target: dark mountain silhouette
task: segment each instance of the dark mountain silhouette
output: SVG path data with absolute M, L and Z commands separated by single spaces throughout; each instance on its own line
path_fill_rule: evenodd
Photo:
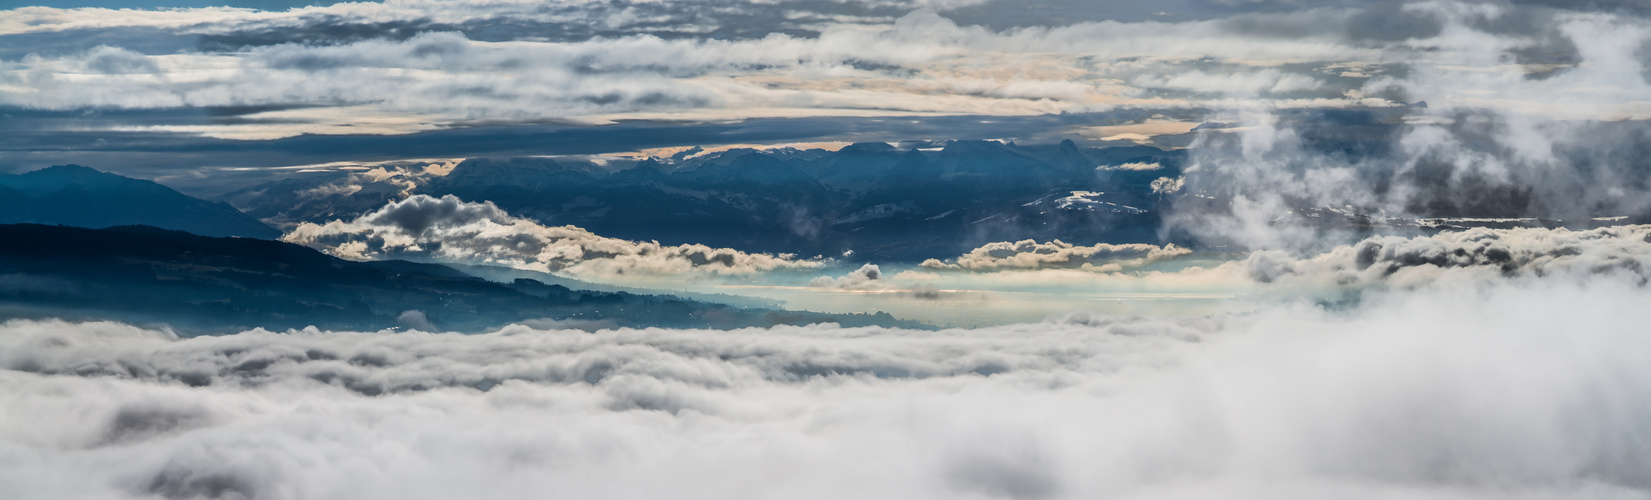
M 265 239 L 275 239 L 282 233 L 225 203 L 208 201 L 188 196 L 152 181 L 129 178 L 76 165 L 61 165 L 17 175 L 0 175 L 0 223 L 36 223 L 98 228 L 125 225 L 146 225 L 210 236 L 234 236 Z
M 529 279 L 500 283 L 477 278 L 445 266 L 397 261 L 357 262 L 339 259 L 299 245 L 246 238 L 215 238 L 144 226 L 123 226 L 101 229 L 17 224 L 0 226 L 0 319 L 23 317 L 115 320 L 141 324 L 166 324 L 186 334 L 226 333 L 254 327 L 276 330 L 314 326 L 327 329 L 376 329 L 429 323 L 442 330 L 477 331 L 513 322 L 539 319 L 584 325 L 725 328 L 830 322 L 848 325 L 922 326 L 881 314 L 828 314 L 730 306 L 657 295 L 574 290 Z M 416 310 L 411 322 L 405 315 Z

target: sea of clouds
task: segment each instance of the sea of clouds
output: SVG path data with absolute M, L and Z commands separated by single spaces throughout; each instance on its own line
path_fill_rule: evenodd
M 121 324 L 14 321 L 0 325 L 0 484 L 9 499 L 98 498 L 801 498 L 1646 498 L 1651 495 L 1651 355 L 1651 292 L 1633 280 L 1606 275 L 1581 278 L 1513 278 L 1452 287 L 1378 293 L 1334 307 L 1283 301 L 1249 313 L 1200 317 L 1112 316 L 1079 312 L 1036 323 L 935 331 L 819 326 L 723 331 L 646 329 L 587 332 L 514 326 L 480 335 L 398 332 L 255 331 L 191 339 Z
M 1435 234 L 1359 235 L 1316 229 L 1291 209 L 1323 205 L 1374 216 L 1488 210 L 1571 221 L 1646 213 L 1645 129 L 1615 125 L 1647 117 L 1643 53 L 1651 26 L 1640 16 L 1461 2 L 1415 2 L 1387 14 L 1432 28 L 1387 41 L 1361 10 L 1331 9 L 1191 22 L 1097 23 L 1003 31 L 963 25 L 926 12 L 822 26 L 817 33 L 721 41 L 634 35 L 566 41 L 479 41 L 449 32 L 323 45 L 267 44 L 227 53 L 150 54 L 107 46 L 0 62 L 0 102 L 36 107 L 300 106 L 303 123 L 383 117 L 385 131 L 402 132 L 479 119 L 538 120 L 546 109 L 595 124 L 625 116 L 754 117 L 875 109 L 1020 114 L 1198 107 L 1230 115 L 1232 127 L 1204 130 L 1175 192 L 1219 196 L 1234 203 L 1170 212 L 1169 227 L 1254 253 L 1210 267 L 1157 268 L 1195 257 L 1174 246 L 997 242 L 902 277 L 870 263 L 839 277 L 818 260 L 619 240 L 515 217 L 479 201 L 410 196 L 354 219 L 300 226 L 285 239 L 355 258 L 409 258 L 488 263 L 572 274 L 756 275 L 785 270 L 823 273 L 808 288 L 935 301 L 951 280 L 1050 281 L 1282 288 L 1242 314 L 1149 317 L 1076 312 L 1037 323 L 932 331 L 816 326 L 729 331 L 561 330 L 550 321 L 479 335 L 403 332 L 254 331 L 196 339 L 115 323 L 16 321 L 0 324 L 0 498 L 832 498 L 1651 498 L 1651 289 L 1651 225 L 1598 229 L 1483 229 Z M 1406 105 L 1387 151 L 1360 156 L 1315 144 L 1316 121 L 1296 122 L 1281 108 Z M 188 27 L 268 14 L 215 10 L 113 14 L 24 8 L 0 15 L 0 32 L 31 33 L 74 23 Z M 191 132 L 276 138 L 322 128 Z

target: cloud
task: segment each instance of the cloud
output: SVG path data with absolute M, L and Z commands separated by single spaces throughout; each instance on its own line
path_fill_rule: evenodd
M 1188 87 L 1208 72 L 1261 75 L 1269 92 L 1284 93 L 1320 87 L 1316 78 L 1273 68 L 1248 71 L 1258 60 L 1382 59 L 1381 52 L 1351 44 L 1333 31 L 1304 32 L 1287 37 L 1241 32 L 1242 21 L 1202 21 L 1183 23 L 1085 23 L 1072 26 L 999 31 L 958 24 L 929 10 L 851 22 L 820 22 L 807 31 L 780 29 L 758 36 L 727 39 L 698 32 L 670 34 L 641 29 L 554 40 L 499 35 L 521 29 L 462 31 L 459 24 L 478 14 L 450 6 L 392 2 L 384 5 L 348 4 L 275 13 L 215 9 L 129 15 L 93 9 L 69 14 L 49 9 L 24 9 L 0 14 L 0 30 L 104 29 L 129 23 L 210 36 L 253 26 L 288 29 L 312 26 L 317 33 L 356 32 L 338 26 L 395 26 L 381 37 L 345 36 L 334 43 L 305 43 L 313 37 L 244 46 L 232 51 L 142 54 L 112 47 L 31 55 L 0 70 L 0 103 L 38 109 L 214 107 L 279 107 L 235 122 L 200 125 L 153 123 L 121 130 L 182 132 L 241 139 L 269 139 L 303 134 L 408 133 L 456 127 L 552 121 L 596 124 L 639 119 L 709 121 L 787 116 L 1033 115 L 1103 111 L 1123 107 L 1196 109 L 1234 98 L 1229 90 Z M 526 23 L 579 23 L 563 18 L 576 11 L 607 12 L 605 3 L 576 3 L 554 14 L 526 4 L 485 2 L 475 8 L 504 11 L 494 17 Z M 1274 19 L 1282 25 L 1345 21 L 1345 14 L 1321 14 Z M 147 70 L 85 75 L 83 68 L 108 64 Z M 1342 85 L 1325 92 L 1326 106 L 1341 98 Z M 425 30 L 405 26 L 412 21 L 428 23 Z M 1254 98 L 1247 82 L 1237 94 Z M 109 50 L 126 51 L 111 60 Z
M 602 237 L 575 226 L 544 226 L 531 220 L 514 217 L 489 202 L 465 202 L 451 195 L 435 198 L 425 195 L 414 195 L 347 222 L 338 219 L 325 224 L 301 223 L 281 240 L 321 248 L 337 256 L 359 260 L 396 258 L 497 265 L 547 272 L 562 272 L 581 276 L 714 274 L 737 275 L 780 270 L 798 270 L 822 267 L 823 262 L 797 259 L 788 255 L 758 254 L 694 244 L 668 246 L 653 242 L 638 242 Z
M 1096 170 L 1111 170 L 1134 171 L 1150 171 L 1162 169 L 1163 167 L 1159 162 L 1130 162 L 1117 165 L 1106 165 L 1098 166 Z
M 1368 77 L 1358 89 L 1343 90 L 1347 97 L 1376 97 L 1410 104 L 1401 108 L 1343 113 L 1324 111 L 1298 112 L 1236 105 L 1215 108 L 1211 121 L 1230 121 L 1235 127 L 1202 129 L 1190 152 L 1183 194 L 1218 200 L 1180 204 L 1167 219 L 1173 230 L 1198 236 L 1204 243 L 1296 251 L 1347 242 L 1362 236 L 1345 225 L 1327 224 L 1318 214 L 1327 208 L 1377 219 L 1406 217 L 1543 218 L 1577 226 L 1594 217 L 1628 216 L 1637 220 L 1651 215 L 1651 173 L 1641 159 L 1648 130 L 1643 104 L 1651 101 L 1642 47 L 1651 42 L 1651 20 L 1628 13 L 1573 12 L 1484 3 L 1418 2 L 1399 7 L 1405 15 L 1435 19 L 1438 33 L 1407 39 L 1400 44 L 1416 51 L 1412 60 L 1379 75 L 1360 68 Z
M 423 312 L 418 310 L 406 310 L 397 317 L 397 322 L 411 329 L 428 332 L 439 331 L 428 319 L 427 315 Z
M 422 0 L 340 4 L 272 12 L 219 8 L 160 11 L 71 10 L 30 7 L 0 12 L 0 38 L 89 31 L 152 30 L 172 36 L 212 38 L 204 48 L 183 51 L 135 38 L 129 45 L 47 50 L 0 63 L 0 104 L 49 110 L 281 107 L 225 122 L 122 124 L 120 131 L 200 134 L 235 139 L 266 139 L 311 134 L 400 134 L 486 125 L 544 123 L 606 124 L 629 120 L 720 121 L 799 116 L 1055 115 L 1129 109 L 1189 112 L 1384 107 L 1426 99 L 1434 109 L 1492 109 L 1532 117 L 1637 121 L 1651 116 L 1651 96 L 1637 51 L 1649 31 L 1646 19 L 1626 10 L 1610 13 L 1529 6 L 1439 2 L 1254 12 L 1190 21 L 1081 22 L 1057 26 L 988 27 L 958 22 L 917 2 L 747 4 L 743 2 L 567 2 L 552 8 L 531 2 L 434 2 Z M 1108 132 L 1100 137 L 1146 141 L 1158 132 Z M 782 5 L 792 16 L 757 15 Z M 1120 130 L 1136 123 L 1100 126 Z
M 1162 246 L 1149 244 L 1097 244 L 1089 246 L 1079 246 L 1057 240 L 1042 244 L 1033 239 L 1015 242 L 1000 242 L 988 243 L 950 261 L 929 259 L 921 263 L 922 267 L 937 269 L 957 269 L 973 271 L 1056 268 L 1065 269 L 1079 269 L 1098 272 L 1115 272 L 1163 260 L 1192 254 L 1191 250 L 1171 244 Z
M 1308 75 L 1283 73 L 1276 69 L 1270 68 L 1252 72 L 1225 74 L 1211 74 L 1198 70 L 1194 70 L 1155 80 L 1150 76 L 1136 82 L 1139 87 L 1159 87 L 1163 88 L 1215 94 L 1229 94 L 1243 96 L 1265 94 L 1282 94 L 1319 89 L 1324 83 Z
M 1157 194 L 1170 194 L 1180 191 L 1184 184 L 1184 177 L 1177 177 L 1173 178 L 1167 177 L 1161 177 L 1152 181 L 1150 185 L 1151 191 Z
M 954 294 L 955 292 L 941 290 L 931 283 L 919 283 L 908 285 L 899 285 L 886 279 L 878 265 L 868 263 L 840 277 L 819 276 L 809 282 L 810 287 L 856 292 L 889 293 L 921 299 L 937 299 Z M 893 276 L 894 280 L 924 279 L 923 274 L 908 271 Z
M 519 36 L 462 28 L 474 18 L 496 16 L 502 22 L 563 22 L 609 8 L 607 3 L 569 3 L 562 11 L 519 2 L 352 4 L 282 13 L 217 9 L 130 13 L 20 9 L 3 13 L 7 29 L 40 33 L 106 24 L 202 34 L 410 21 L 410 13 L 425 12 L 428 27 L 377 37 L 352 35 L 329 43 L 258 43 L 232 51 L 166 50 L 94 45 L 0 61 L 0 102 L 19 109 L 19 124 L 41 109 L 59 113 L 46 133 L 20 124 L 30 163 L 70 155 L 92 160 L 156 148 L 153 138 L 187 133 L 238 139 L 295 138 L 290 150 L 328 151 L 313 134 L 438 134 L 482 125 L 737 122 L 763 117 L 853 117 L 798 136 L 887 141 L 901 134 L 1021 135 L 1025 124 L 991 117 L 1044 118 L 1060 124 L 1034 133 L 1044 140 L 1070 133 L 1143 142 L 1208 121 L 1235 126 L 1199 128 L 1179 191 L 1168 181 L 1159 190 L 1216 201 L 1174 204 L 1166 234 L 1192 234 L 1200 243 L 1260 249 L 1319 250 L 1363 235 L 1320 227 L 1302 209 L 1331 207 L 1373 217 L 1539 217 L 1574 222 L 1598 216 L 1651 216 L 1651 169 L 1643 168 L 1651 97 L 1642 47 L 1651 37 L 1651 23 L 1639 11 L 1446 1 L 1299 9 L 1283 3 L 1221 18 L 1183 21 L 1095 22 L 1004 28 L 969 25 L 930 11 L 887 11 L 746 37 L 624 29 L 599 36 Z M 979 131 L 961 132 L 935 125 L 891 127 L 892 115 L 937 120 L 956 114 L 976 114 Z M 337 148 L 385 157 L 400 155 L 383 140 L 352 139 Z M 253 109 L 226 119 L 181 119 L 161 111 L 198 109 Z M 506 154 L 599 147 L 578 139 L 544 146 L 524 139 Z M 87 109 L 151 110 L 147 118 L 67 118 Z M 446 150 L 461 156 L 498 141 L 466 140 Z M 164 146 L 180 148 L 243 148 L 252 143 L 233 141 Z M 716 7 L 696 4 L 671 15 L 690 16 Z M 1092 115 L 1123 110 L 1129 117 Z
M 14 498 L 436 498 L 512 498 L 553 490 L 594 497 L 795 498 L 1280 498 L 1638 498 L 1651 486 L 1651 448 L 1639 437 L 1651 432 L 1651 342 L 1646 289 L 1604 281 L 1467 288 L 1378 297 L 1342 311 L 1276 304 L 1243 316 L 1152 318 L 1078 313 L 1046 322 L 969 330 L 921 331 L 821 326 L 726 331 L 664 330 L 546 331 L 518 325 L 481 335 L 299 331 L 185 339 L 120 324 L 12 321 L 0 327 L 0 474 Z
M 951 263 L 928 261 L 924 268 L 976 270 L 969 275 L 932 274 L 928 280 L 950 287 L 1008 290 L 1149 290 L 1167 292 L 1218 292 L 1240 296 L 1274 297 L 1279 294 L 1329 300 L 1400 290 L 1432 290 L 1548 280 L 1579 281 L 1608 277 L 1641 287 L 1651 282 L 1651 225 L 1626 225 L 1583 230 L 1535 228 L 1477 228 L 1414 236 L 1378 235 L 1316 251 L 1263 250 L 1228 256 L 1213 254 L 1202 260 L 1181 247 L 1122 246 L 1109 256 L 1090 247 L 1025 242 L 989 244 Z M 1155 260 L 1183 258 L 1182 265 L 1168 269 L 1127 272 L 1129 268 Z M 1134 260 L 1132 265 L 1096 264 L 1109 259 Z
M 1375 236 L 1310 257 L 1296 258 L 1282 251 L 1256 251 L 1242 262 L 1252 278 L 1259 282 L 1319 286 L 1328 288 L 1369 286 L 1414 287 L 1459 283 L 1486 283 L 1509 278 L 1613 276 L 1635 280 L 1642 285 L 1651 279 L 1651 225 L 1609 227 L 1578 231 L 1536 228 L 1495 229 L 1479 228 L 1414 237 Z
M 255 217 L 279 228 L 289 228 L 303 220 L 325 220 L 329 218 L 353 218 L 378 209 L 389 202 L 406 198 L 432 178 L 446 175 L 461 159 L 426 161 L 400 161 L 391 163 L 366 165 L 351 163 L 309 165 L 298 168 L 298 172 L 275 172 L 279 179 L 230 192 L 218 198 Z

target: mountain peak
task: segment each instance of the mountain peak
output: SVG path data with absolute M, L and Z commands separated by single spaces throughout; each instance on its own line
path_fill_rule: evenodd
M 64 165 L 55 165 L 30 172 L 24 175 L 34 174 L 47 175 L 113 175 L 92 168 L 74 164 L 66 164 Z
M 25 223 L 58 224 L 93 228 L 128 225 L 146 225 L 210 236 L 237 236 L 272 239 L 280 236 L 280 232 L 229 206 L 194 198 L 152 181 L 132 178 L 73 164 L 54 166 L 16 175 L 0 175 L 0 186 L 16 193 L 0 213 L 0 223 Z
M 76 164 L 67 164 L 65 165 L 56 165 L 20 174 L 18 177 L 43 178 L 70 180 L 108 179 L 118 179 L 138 180 Z
M 17 175 L 0 176 L 0 186 L 5 186 L 21 192 L 25 195 L 34 198 L 46 196 L 71 187 L 94 190 L 102 190 L 120 186 L 129 186 L 135 184 L 154 184 L 150 181 L 129 178 L 79 165 L 70 164 L 53 166 Z

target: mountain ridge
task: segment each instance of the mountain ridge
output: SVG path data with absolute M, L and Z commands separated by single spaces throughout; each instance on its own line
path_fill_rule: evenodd
M 248 238 L 217 238 L 146 226 L 121 226 L 99 229 L 31 224 L 0 225 L 0 319 L 46 317 L 168 325 L 187 334 L 229 333 L 259 327 L 277 331 L 312 326 L 336 330 L 372 330 L 404 326 L 475 332 L 523 321 L 591 327 L 731 328 L 833 322 L 849 326 L 871 325 L 921 327 L 920 323 L 898 320 L 886 314 L 833 314 L 729 306 L 668 296 L 582 290 L 525 279 L 500 284 L 441 265 L 400 261 L 346 261 L 300 245 Z
M 491 202 L 515 216 L 529 218 L 550 226 L 573 225 L 609 237 L 669 244 L 703 244 L 752 252 L 836 255 L 848 251 L 870 258 L 913 261 L 954 256 L 987 242 L 1026 239 L 1058 239 L 1079 243 L 1158 243 L 1158 213 L 1153 210 L 1160 197 L 1148 185 L 1159 177 L 1177 178 L 1184 152 L 1147 147 L 1081 148 L 1072 143 L 1026 146 L 990 141 L 951 141 L 902 147 L 879 142 L 851 144 L 836 151 L 738 148 L 713 152 L 686 150 L 671 157 L 604 165 L 574 158 L 474 158 L 461 161 L 443 176 L 416 172 L 394 182 L 412 185 L 399 192 L 372 186 L 388 183 L 356 174 L 316 174 L 307 183 L 292 179 L 241 189 L 219 199 L 281 224 L 351 219 L 407 194 L 453 195 L 470 202 Z M 1072 195 L 1076 191 L 1089 192 L 1108 201 L 1075 211 L 1043 202 Z M 1141 158 L 1160 169 L 1119 173 L 1095 168 Z M 339 207 L 351 207 L 355 214 L 340 213 Z M 337 193 L 305 197 L 296 193 Z M 1127 205 L 1141 210 L 1108 209 Z
M 222 201 L 210 201 L 188 196 L 161 184 L 146 180 L 130 178 L 78 165 L 60 165 L 20 174 L 0 176 L 0 223 L 59 224 L 78 227 L 101 228 L 128 225 L 147 225 L 208 236 L 232 236 L 263 239 L 277 239 L 282 233 Z

